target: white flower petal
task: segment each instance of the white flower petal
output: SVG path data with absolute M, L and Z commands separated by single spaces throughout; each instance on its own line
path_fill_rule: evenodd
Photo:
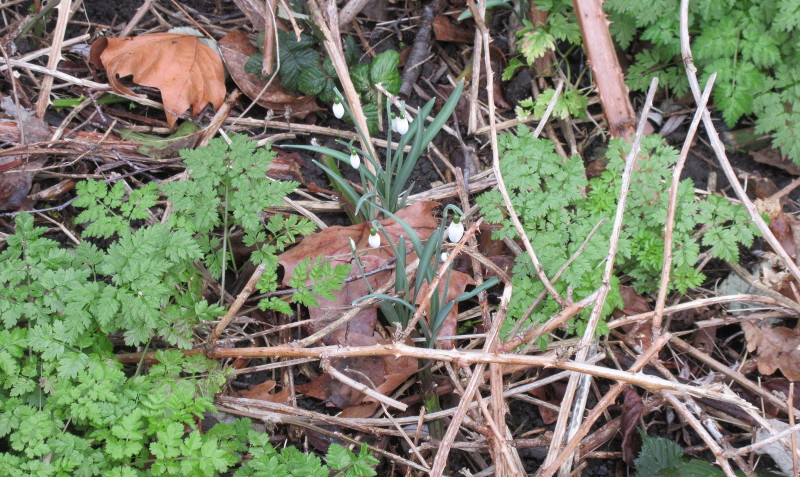
M 464 226 L 462 222 L 457 222 L 454 220 L 448 227 L 448 237 L 451 242 L 455 243 L 460 241 L 464 234 Z
M 408 132 L 409 126 L 408 117 L 404 116 L 397 119 L 397 132 L 402 135 Z
M 448 259 L 448 255 L 447 252 L 442 252 L 440 257 L 442 262 L 444 262 Z
M 381 241 L 380 236 L 376 233 L 374 234 L 370 234 L 368 241 L 369 245 L 373 248 L 377 248 L 380 247 Z
M 350 164 L 354 169 L 358 169 L 360 165 L 360 158 L 357 153 L 351 153 L 350 157 L 349 158 Z
M 343 116 L 345 111 L 343 106 L 342 103 L 338 101 L 333 104 L 332 110 L 334 115 L 337 119 L 341 119 Z

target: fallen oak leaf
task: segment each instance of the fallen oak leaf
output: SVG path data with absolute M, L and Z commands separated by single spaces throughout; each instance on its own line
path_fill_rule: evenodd
M 154 87 L 160 90 L 168 124 L 172 128 L 180 115 L 191 106 L 193 115 L 198 115 L 210 102 L 216 110 L 223 104 L 225 95 L 224 69 L 219 55 L 210 47 L 201 42 L 199 37 L 190 34 L 170 33 L 156 33 L 135 37 L 113 38 L 101 38 L 94 42 L 90 51 L 90 61 L 97 67 L 107 69 L 109 83 L 114 91 L 124 94 L 139 96 L 119 82 L 118 78 L 133 75 L 133 82 L 145 86 Z

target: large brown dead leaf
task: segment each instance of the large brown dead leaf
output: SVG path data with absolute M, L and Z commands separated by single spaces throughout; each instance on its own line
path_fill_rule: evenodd
M 268 87 L 264 90 L 267 83 L 258 76 L 245 71 L 244 67 L 249 57 L 259 51 L 250 42 L 245 33 L 241 31 L 232 31 L 219 40 L 218 44 L 225 63 L 231 76 L 243 93 L 263 107 L 272 110 L 279 115 L 288 111 L 292 117 L 303 119 L 311 113 L 324 109 L 317 105 L 315 96 L 304 96 L 296 97 L 285 90 L 278 78 L 274 78 Z
M 743 320 L 742 326 L 747 342 L 747 347 L 750 352 L 756 351 L 758 358 L 758 369 L 762 374 L 771 375 L 779 368 L 786 378 L 792 381 L 800 381 L 800 336 L 797 331 L 784 327 L 772 327 L 766 323 L 762 323 L 760 327 Z
M 173 127 L 179 115 L 183 113 L 191 106 L 193 115 L 198 115 L 210 102 L 217 110 L 222 104 L 226 93 L 223 66 L 219 55 L 210 47 L 202 43 L 198 36 L 176 33 L 157 33 L 134 37 L 114 38 L 99 38 L 91 47 L 90 58 L 95 67 L 106 67 L 110 86 L 116 91 L 125 94 L 136 95 L 133 91 L 120 83 L 118 77 L 133 76 L 133 82 L 145 86 L 154 87 L 160 90 L 168 124 Z
M 288 285 L 297 264 L 309 256 L 313 260 L 319 257 L 325 258 L 332 265 L 351 264 L 353 259 L 350 247 L 350 238 L 355 242 L 365 272 L 376 270 L 395 256 L 383 237 L 384 246 L 373 250 L 368 244 L 370 225 L 365 223 L 352 226 L 334 226 L 307 237 L 298 245 L 279 256 L 279 262 L 284 268 L 283 284 Z M 319 299 L 319 307 L 309 309 L 310 317 L 312 321 L 311 332 L 321 328 L 348 310 L 355 299 L 363 297 L 369 293 L 363 278 L 347 282 L 343 288 L 334 294 L 336 298 L 332 301 L 323 299 Z M 415 231 L 422 241 L 427 239 L 439 225 L 439 219 L 433 216 L 432 211 L 439 203 L 426 201 L 415 203 L 397 212 L 397 216 L 409 224 Z M 376 309 L 364 309 L 348 326 L 349 331 L 371 336 L 377 319 Z M 385 219 L 381 223 L 393 242 L 397 244 L 401 236 L 406 237 L 406 243 L 410 242 L 404 230 L 394 219 Z M 373 289 L 379 287 L 391 277 L 391 269 L 367 276 Z M 359 276 L 358 267 L 352 266 L 351 277 Z M 330 344 L 327 337 L 325 343 Z

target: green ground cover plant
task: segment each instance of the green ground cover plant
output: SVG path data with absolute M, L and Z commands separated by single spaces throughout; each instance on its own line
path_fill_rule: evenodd
M 256 249 L 250 260 L 272 267 L 259 285 L 264 291 L 276 288 L 277 253 L 314 227 L 305 218 L 261 215 L 266 208 L 280 203 L 296 184 L 271 180 L 265 175 L 274 153 L 241 136 L 232 136 L 230 145 L 222 139 L 212 140 L 208 147 L 181 152 L 190 171 L 187 180 L 159 185 L 152 183 L 128 192 L 122 182 L 87 181 L 78 184 L 75 206 L 82 210 L 75 222 L 83 224 L 80 243 L 69 247 L 51 238 L 46 228 L 35 226 L 33 216 L 22 212 L 15 219 L 15 232 L 7 237 L 0 259 L 0 462 L 4 475 L 206 476 L 234 470 L 236 475 L 328 476 L 331 470 L 354 476 L 375 475 L 371 467 L 378 462 L 363 449 L 357 454 L 332 444 L 324 463 L 317 457 L 289 448 L 276 452 L 265 434 L 253 431 L 249 419 L 199 432 L 198 422 L 206 412 L 214 411 L 214 396 L 227 381 L 219 363 L 199 355 L 187 356 L 178 350 L 192 347 L 204 321 L 215 320 L 226 311 L 223 306 L 207 301 L 203 294 L 203 266 L 215 276 L 238 271 L 226 243 L 233 234 L 242 234 Z M 297 300 L 306 303 L 340 285 L 347 271 L 310 263 L 305 271 L 325 284 L 299 289 Z M 156 351 L 158 365 L 125 367 L 115 358 L 115 352 L 133 347 L 146 350 L 174 348 Z M 150 212 L 164 192 L 174 211 L 167 224 L 153 219 Z M 291 312 L 287 302 L 265 298 L 262 307 Z
M 559 269 L 583 246 L 582 252 L 571 262 L 554 284 L 563 297 L 570 288 L 575 301 L 585 298 L 599 287 L 608 250 L 610 233 L 619 193 L 625 157 L 630 145 L 621 140 L 612 141 L 606 154 L 607 168 L 598 178 L 587 180 L 582 159 L 576 156 L 565 160 L 555 152 L 551 140 L 534 138 L 530 130 L 521 125 L 516 134 L 509 133 L 499 136 L 501 170 L 514 206 L 548 277 L 554 277 Z M 604 316 L 623 304 L 618 287 L 623 283 L 631 285 L 640 293 L 651 293 L 657 288 L 661 270 L 664 242 L 663 236 L 672 166 L 678 159 L 678 150 L 664 144 L 660 136 L 643 137 L 639 161 L 633 174 L 616 262 L 617 271 L 604 310 Z M 680 183 L 674 235 L 674 255 L 670 289 L 683 292 L 702 283 L 705 278 L 696 268 L 702 250 L 726 261 L 737 261 L 739 245 L 751 246 L 756 231 L 743 209 L 718 196 L 696 197 L 692 181 L 688 178 Z M 521 326 L 546 320 L 558 311 L 558 304 L 549 296 L 534 310 L 527 308 L 544 290 L 527 256 L 523 254 L 517 257 L 513 273 L 514 297 L 511 301 L 506 333 L 521 319 L 527 320 Z M 490 191 L 478 197 L 477 202 L 487 222 L 500 225 L 493 234 L 494 238 L 517 237 L 517 232 L 507 215 L 500 192 Z M 582 334 L 587 311 L 571 322 L 573 333 Z M 601 321 L 598 332 L 606 331 Z
M 755 117 L 755 133 L 771 135 L 772 144 L 796 163 L 800 165 L 800 136 L 797 129 L 800 122 L 800 54 L 793 39 L 800 27 L 800 5 L 796 0 L 740 1 L 728 0 L 720 2 L 701 0 L 690 3 L 689 23 L 694 63 L 699 70 L 701 84 L 713 73 L 717 73 L 713 99 L 728 127 L 734 127 L 743 117 Z M 660 84 L 678 99 L 688 92 L 688 82 L 682 65 L 679 32 L 679 1 L 657 0 L 643 9 L 641 2 L 633 0 L 607 0 L 602 7 L 609 15 L 611 33 L 620 48 L 633 51 L 632 61 L 626 75 L 628 85 L 634 91 L 646 91 L 652 76 L 659 76 Z M 537 29 L 528 24 L 521 32 L 520 51 L 529 64 L 549 50 L 556 50 L 557 41 L 579 46 L 582 41 L 571 2 L 566 0 L 536 1 L 536 8 L 549 12 L 547 23 Z M 511 60 L 510 67 L 519 67 L 523 62 Z
M 321 101 L 332 102 L 337 100 L 337 88 L 342 88 L 330 57 L 323 57 L 317 49 L 321 42 L 311 34 L 301 34 L 299 39 L 292 32 L 278 31 L 280 69 L 279 73 L 282 84 L 291 90 L 297 91 L 307 95 L 316 95 Z M 368 62 L 359 62 L 359 51 L 352 36 L 346 36 L 344 43 L 345 59 L 349 68 L 354 87 L 364 100 L 363 111 L 367 119 L 370 132 L 374 134 L 378 128 L 378 91 L 374 85 L 381 83 L 390 94 L 397 94 L 402 83 L 398 68 L 400 56 L 398 52 L 393 50 L 384 51 Z M 263 61 L 262 53 L 251 55 L 244 69 L 249 73 L 261 75 Z M 263 34 L 258 41 L 259 48 L 263 49 Z

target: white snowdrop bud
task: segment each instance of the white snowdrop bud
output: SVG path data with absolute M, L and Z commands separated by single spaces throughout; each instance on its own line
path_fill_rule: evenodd
M 355 150 L 351 150 L 351 152 L 349 158 L 350 164 L 354 169 L 358 169 L 360 165 L 360 158 L 356 152 Z
M 442 262 L 444 262 L 448 259 L 448 255 L 447 252 L 442 252 L 440 257 Z
M 334 115 L 337 119 L 341 119 L 343 116 L 345 111 L 343 106 L 341 102 L 337 99 L 334 103 L 332 109 Z
M 393 114 L 395 113 L 391 113 L 391 128 L 392 132 L 397 133 L 398 131 L 397 122 L 398 124 L 398 118 Z
M 381 241 L 380 237 L 375 229 L 371 229 L 370 231 L 370 235 L 368 241 L 368 242 L 371 248 L 376 248 L 380 247 Z
M 401 113 L 401 116 L 397 118 L 397 122 L 396 126 L 397 128 L 397 132 L 402 135 L 408 132 L 409 127 L 409 123 L 408 118 L 404 113 Z
M 448 237 L 451 242 L 455 243 L 460 241 L 464 234 L 464 226 L 461 221 L 459 216 L 454 216 L 453 220 L 448 228 Z

